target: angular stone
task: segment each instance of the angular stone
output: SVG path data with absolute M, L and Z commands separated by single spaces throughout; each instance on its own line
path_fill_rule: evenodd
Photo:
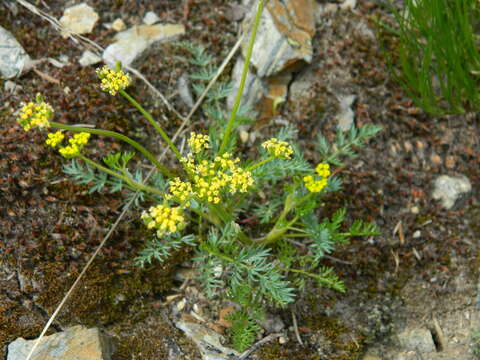
M 417 328 L 415 329 L 407 329 L 401 333 L 397 335 L 399 343 L 407 350 L 413 350 L 422 353 L 435 352 L 436 350 L 434 342 L 430 330 L 423 328 Z
M 116 42 L 108 46 L 103 53 L 103 58 L 108 65 L 113 66 L 117 61 L 121 61 L 123 65 L 129 65 L 142 53 L 155 42 L 162 41 L 173 40 L 185 33 L 185 28 L 183 25 L 173 24 L 158 24 L 154 25 L 138 25 L 114 35 Z
M 303 62 L 311 63 L 313 51 L 312 48 L 311 39 L 315 32 L 314 7 L 314 0 L 291 0 L 283 2 L 279 0 L 270 0 L 263 11 L 252 55 L 251 62 L 257 70 L 257 75 L 263 77 L 279 73 L 286 70 L 291 71 L 295 70 Z M 243 56 L 245 56 L 248 47 L 249 37 L 248 35 L 242 45 Z M 253 9 L 245 22 L 246 26 L 251 26 L 255 9 Z
M 31 61 L 29 56 L 10 32 L 0 26 L 0 74 L 2 78 L 9 79 L 20 75 Z
M 111 25 L 111 27 L 114 31 L 118 32 L 122 31 L 126 29 L 126 26 L 124 22 L 121 18 L 117 18 L 116 21 L 115 19 Z
M 62 37 L 67 38 L 70 33 L 83 34 L 91 32 L 99 18 L 98 14 L 94 10 L 94 9 L 85 3 L 82 3 L 66 9 L 61 19 L 60 18 L 60 23 L 65 27 L 65 31 L 62 32 Z
M 463 176 L 456 176 L 456 177 L 445 175 L 441 175 L 435 180 L 434 185 L 434 189 L 432 193 L 432 197 L 436 200 L 440 200 L 443 207 L 447 209 L 451 209 L 454 205 L 457 199 L 463 194 L 469 193 L 472 189 L 470 181 L 467 177 Z
M 160 19 L 157 15 L 157 14 L 152 11 L 150 11 L 146 13 L 143 19 L 143 23 L 147 25 L 152 25 L 160 21 Z
M 202 356 L 202 360 L 226 360 L 240 356 L 238 352 L 232 349 L 223 346 L 221 340 L 222 336 L 214 331 L 200 324 L 181 320 L 174 324 L 180 329 L 197 345 Z
M 108 337 L 102 333 L 96 328 L 87 329 L 86 327 L 80 325 L 69 328 L 66 330 L 43 338 L 33 354 L 30 360 L 110 360 L 113 350 L 113 346 Z M 26 340 L 22 338 L 18 338 L 8 345 L 8 351 L 7 360 L 24 360 L 33 346 L 36 340 Z
M 89 50 L 85 50 L 82 54 L 82 55 L 78 61 L 83 67 L 88 66 L 99 63 L 102 59 L 94 53 Z
M 339 110 L 336 116 L 337 124 L 337 129 L 344 131 L 348 131 L 352 127 L 354 119 L 354 113 L 351 107 L 356 99 L 356 95 L 336 95 L 339 102 Z

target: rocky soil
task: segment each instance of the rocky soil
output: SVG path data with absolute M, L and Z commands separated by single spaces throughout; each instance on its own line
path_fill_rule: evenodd
M 341 3 L 316 1 L 311 63 L 297 68 L 285 85 L 285 98 L 271 113 L 261 108 L 262 120 L 246 130 L 250 138 L 242 147 L 247 152 L 288 122 L 299 130 L 299 142 L 312 162 L 319 159 L 314 150 L 315 135 L 320 132 L 333 139 L 339 120 L 354 121 L 357 127 L 370 123 L 383 126 L 383 130 L 342 172 L 344 191 L 325 199 L 324 213 L 346 205 L 350 219 L 359 218 L 377 222 L 381 236 L 357 239 L 335 251 L 324 263 L 335 268 L 349 290 L 344 294 L 310 286 L 289 309 L 271 310 L 261 338 L 274 334 L 280 335 L 260 345 L 249 357 L 253 359 L 425 359 L 474 359 L 472 334 L 480 328 L 479 266 L 480 212 L 480 116 L 474 113 L 434 117 L 418 109 L 391 78 L 382 53 L 381 40 L 386 51 L 395 52 L 395 38 L 378 30 L 374 20 L 390 21 L 388 13 L 375 1 Z M 65 37 L 44 19 L 12 0 L 0 3 L 0 26 L 11 32 L 32 59 L 55 59 L 42 61 L 20 77 L 0 81 L 0 339 L 0 358 L 7 358 L 7 345 L 19 337 L 35 339 L 121 211 L 119 194 L 88 194 L 88 186 L 73 185 L 62 171 L 63 160 L 43 146 L 44 134 L 34 131 L 26 133 L 16 124 L 14 110 L 41 91 L 55 108 L 57 122 L 89 124 L 126 133 L 154 149 L 158 141 L 143 121 L 124 101 L 99 92 L 94 67 L 79 64 L 86 46 Z M 185 335 L 184 323 L 202 325 L 198 338 L 209 332 L 220 334 L 226 332 L 222 315 L 231 304 L 205 298 L 193 277 L 189 252 L 179 252 L 166 264 L 140 269 L 132 264 L 149 235 L 139 220 L 139 209 L 132 209 L 115 231 L 51 327 L 49 334 L 77 325 L 101 328 L 116 344 L 112 359 L 201 359 L 198 345 Z M 203 44 L 220 64 L 235 43 L 246 11 L 240 4 L 220 0 L 110 1 L 88 0 L 100 19 L 86 37 L 104 47 L 112 43 L 120 18 L 126 27 L 140 24 L 149 10 L 157 14 L 160 23 L 183 25 L 181 39 Z M 178 88 L 179 79 L 189 71 L 187 54 L 169 42 L 160 42 L 146 47 L 133 64 L 183 115 L 190 111 Z M 182 121 L 142 81 L 136 80 L 131 89 L 172 134 Z M 468 180 L 471 186 L 450 204 L 434 199 L 435 180 L 443 175 Z M 106 138 L 95 138 L 89 154 L 97 159 L 120 146 Z M 35 1 L 42 10 L 60 20 L 66 7 L 75 3 Z M 198 113 L 189 128 L 201 129 L 206 120 Z

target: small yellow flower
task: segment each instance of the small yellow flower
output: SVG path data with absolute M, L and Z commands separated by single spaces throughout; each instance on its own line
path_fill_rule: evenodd
M 290 144 L 284 141 L 280 141 L 275 138 L 271 138 L 270 140 L 265 141 L 262 145 L 268 152 L 270 155 L 276 158 L 287 159 L 291 159 L 291 155 L 293 154 L 293 149 Z
M 105 66 L 96 70 L 97 75 L 101 80 L 101 89 L 104 91 L 109 93 L 114 96 L 121 90 L 123 90 L 130 85 L 131 81 L 130 77 L 122 71 L 116 71 L 111 69 L 107 66 Z
M 186 225 L 185 220 L 182 209 L 178 207 L 171 208 L 165 205 L 158 205 L 154 207 L 151 207 L 148 211 L 144 211 L 141 217 L 142 219 L 149 229 L 157 229 L 157 236 L 160 237 L 166 234 L 175 232 L 183 229 Z
M 331 175 L 330 168 L 329 164 L 325 163 L 319 163 L 315 169 L 317 173 L 319 176 L 327 178 L 328 177 Z
M 208 135 L 200 134 L 194 133 L 196 132 L 191 132 L 190 137 L 188 140 L 188 143 L 193 152 L 194 153 L 198 153 L 205 149 L 206 149 L 210 148 L 209 141 L 210 140 Z
M 309 176 L 305 176 L 303 179 L 305 184 L 305 186 L 309 191 L 313 193 L 317 193 L 324 189 L 327 185 L 328 181 L 325 177 L 319 180 L 315 180 L 310 174 Z
M 54 112 L 53 108 L 42 100 L 40 95 L 37 95 L 36 102 L 30 102 L 26 104 L 20 109 L 20 113 L 17 120 L 22 127 L 27 131 L 35 127 L 44 128 L 48 128 L 50 125 L 49 121 L 53 116 Z
M 53 149 L 63 141 L 64 137 L 63 133 L 61 131 L 57 131 L 57 132 L 48 134 L 48 139 L 45 141 L 46 145 L 51 146 Z
M 82 132 L 77 134 L 76 134 L 71 138 L 69 140 L 69 145 L 59 148 L 59 152 L 62 156 L 66 158 L 70 158 L 78 156 L 85 145 L 87 144 L 90 137 L 90 133 Z
M 190 182 L 182 182 L 179 177 L 169 181 L 169 188 L 171 194 L 166 195 L 167 200 L 170 200 L 174 198 L 178 199 L 180 202 L 186 204 L 183 206 L 188 207 L 189 205 L 188 200 L 190 200 L 193 194 L 192 185 Z

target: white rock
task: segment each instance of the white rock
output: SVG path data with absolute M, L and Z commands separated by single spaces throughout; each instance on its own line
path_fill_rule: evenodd
M 440 200 L 443 207 L 447 209 L 451 209 L 454 205 L 457 199 L 463 194 L 470 192 L 472 188 L 471 184 L 468 178 L 462 175 L 460 176 L 453 177 L 446 175 L 441 175 L 435 180 L 434 185 L 434 189 L 432 193 L 432 197 L 436 200 Z
M 357 1 L 358 0 L 344 0 L 344 2 L 340 5 L 340 9 L 343 10 L 352 10 L 356 7 Z
M 222 336 L 210 329 L 200 324 L 182 321 L 180 320 L 174 324 L 180 329 L 185 332 L 186 336 L 188 337 L 197 345 L 202 356 L 202 360 L 227 360 L 239 356 L 238 352 L 232 349 L 222 346 Z
M 352 127 L 354 119 L 354 113 L 351 107 L 356 98 L 356 95 L 336 95 L 339 102 L 339 111 L 336 116 L 337 121 L 338 121 L 337 125 L 337 129 L 344 131 L 348 131 Z
M 112 345 L 109 339 L 96 328 L 88 329 L 83 326 L 75 326 L 63 331 L 43 338 L 30 360 L 109 360 L 113 349 Z M 8 351 L 7 360 L 25 360 L 34 343 L 37 340 L 26 340 L 22 338 L 18 338 L 8 345 Z
M 152 25 L 160 21 L 161 20 L 154 11 L 150 11 L 146 13 L 143 19 L 143 23 L 147 25 Z
M 124 65 L 129 65 L 144 51 L 155 42 L 173 40 L 177 38 L 185 33 L 185 28 L 183 25 L 171 24 L 162 25 L 161 23 L 156 25 L 143 25 L 135 26 L 129 29 L 116 34 L 115 38 L 116 42 L 108 46 L 103 53 L 103 58 L 107 64 L 113 67 L 118 60 Z
M 414 329 L 407 329 L 401 333 L 397 335 L 399 343 L 407 350 L 414 350 L 422 353 L 435 352 L 436 348 L 430 330 L 425 328 L 418 328 Z
M 9 79 L 20 75 L 31 61 L 29 56 L 10 32 L 0 26 L 0 74 L 2 78 Z
M 117 18 L 116 21 L 115 19 L 111 25 L 111 27 L 114 31 L 118 32 L 122 31 L 126 29 L 126 25 L 122 19 L 121 18 Z
M 61 25 L 65 28 L 61 35 L 66 39 L 70 33 L 81 34 L 90 33 L 93 29 L 95 25 L 99 18 L 98 14 L 94 10 L 94 9 L 85 3 L 82 3 L 66 9 L 60 21 Z
M 194 100 L 190 90 L 189 80 L 185 74 L 182 74 L 178 80 L 177 87 L 179 95 L 181 99 L 188 107 L 192 108 L 194 105 Z
M 4 86 L 5 91 L 9 93 L 16 94 L 19 90 L 23 89 L 21 88 L 23 87 L 10 80 L 6 80 L 8 81 L 5 81 Z
M 305 1 L 305 6 L 300 6 L 293 0 L 279 1 L 281 0 L 272 0 L 265 6 L 257 33 L 252 55 L 251 62 L 257 70 L 257 75 L 261 77 L 265 77 L 282 72 L 296 63 L 303 61 L 309 63 L 311 62 L 313 53 L 311 41 L 311 37 L 314 32 L 313 2 L 309 3 Z M 245 57 L 250 36 L 246 36 L 242 46 L 242 52 Z M 249 17 L 244 20 L 244 24 L 251 24 L 251 18 Z M 306 4 L 310 4 L 312 9 L 308 8 Z M 308 17 L 309 21 L 304 22 Z M 297 25 L 302 21 L 301 26 Z
M 85 50 L 82 55 L 78 61 L 80 64 L 81 65 L 84 67 L 99 63 L 102 59 L 94 53 L 89 50 Z

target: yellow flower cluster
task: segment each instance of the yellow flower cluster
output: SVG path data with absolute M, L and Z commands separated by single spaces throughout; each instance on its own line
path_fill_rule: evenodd
M 331 175 L 330 168 L 329 164 L 323 163 L 319 163 L 315 169 L 317 173 L 320 177 L 328 178 Z
M 27 131 L 34 127 L 45 128 L 49 127 L 49 120 L 53 117 L 54 111 L 52 107 L 48 104 L 43 101 L 38 101 L 36 102 L 30 102 L 26 104 L 21 108 L 19 116 L 17 120 L 22 127 Z
M 180 230 L 184 228 L 186 224 L 182 209 L 178 207 L 171 208 L 165 205 L 156 205 L 158 206 L 151 207 L 148 211 L 144 211 L 141 217 L 147 226 L 148 229 L 157 229 L 157 236 L 160 237 L 165 234 L 169 233 L 173 233 Z
M 270 140 L 265 141 L 262 145 L 268 152 L 270 155 L 276 158 L 287 159 L 291 159 L 291 155 L 293 154 L 293 149 L 290 144 L 284 141 L 280 141 L 275 138 L 271 138 Z
M 166 199 L 170 200 L 174 198 L 178 199 L 180 202 L 184 203 L 191 199 L 193 192 L 191 183 L 181 181 L 180 178 L 175 178 L 169 182 L 169 188 L 171 194 L 167 194 Z
M 80 154 L 80 152 L 85 145 L 87 144 L 90 137 L 90 134 L 85 132 L 81 132 L 81 133 L 76 134 L 71 138 L 69 140 L 69 145 L 59 148 L 59 152 L 63 157 L 67 158 L 71 158 L 76 156 Z
M 169 183 L 171 195 L 167 195 L 167 199 L 175 198 L 183 203 L 195 197 L 216 204 L 220 202 L 222 193 L 228 192 L 232 194 L 239 192 L 246 192 L 254 183 L 253 177 L 250 171 L 243 169 L 238 165 L 240 158 L 233 159 L 231 153 L 226 153 L 221 156 L 217 156 L 211 161 L 206 160 L 196 163 L 192 155 L 182 159 L 182 162 L 186 170 L 192 175 L 192 182 L 183 182 L 176 178 Z
M 208 149 L 210 147 L 209 142 L 209 137 L 208 135 L 198 134 L 194 132 L 191 132 L 190 137 L 188 140 L 188 143 L 193 153 L 195 153 L 195 154 L 200 152 L 204 149 Z
M 130 77 L 122 71 L 116 71 L 111 69 L 107 65 L 95 71 L 101 80 L 101 89 L 104 91 L 109 93 L 114 96 L 119 92 L 117 91 L 123 90 L 128 87 L 131 81 Z
M 60 131 L 58 131 L 54 133 L 49 133 L 48 136 L 47 140 L 45 141 L 46 145 L 51 146 L 53 149 L 63 141 L 64 137 L 63 133 Z
M 328 178 L 331 174 L 329 164 L 323 163 L 319 163 L 316 168 L 316 172 L 320 177 L 320 179 L 314 179 L 314 177 L 310 175 L 304 177 L 303 179 L 306 187 L 310 192 L 314 193 L 318 193 L 326 187 L 328 183 Z

